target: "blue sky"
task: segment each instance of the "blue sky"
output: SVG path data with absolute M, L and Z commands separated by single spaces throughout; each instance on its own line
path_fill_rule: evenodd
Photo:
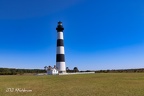
M 31 69 L 36 68 L 41 69 L 45 66 L 56 64 L 56 42 L 57 36 L 56 27 L 58 21 L 62 21 L 65 29 L 64 32 L 65 54 L 66 61 L 66 65 L 71 69 L 76 66 L 81 70 L 92 70 L 111 69 L 144 68 L 144 5 L 144 0 L 0 0 L 0 67 L 17 68 L 29 68 Z

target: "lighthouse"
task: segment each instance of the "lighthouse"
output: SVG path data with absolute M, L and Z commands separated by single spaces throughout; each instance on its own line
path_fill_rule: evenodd
M 63 27 L 62 22 L 59 21 L 56 29 L 57 31 L 57 47 L 56 51 L 57 49 L 56 54 L 56 68 L 58 69 L 59 73 L 66 73 L 65 57 L 64 46 L 64 39 L 63 32 L 64 28 Z

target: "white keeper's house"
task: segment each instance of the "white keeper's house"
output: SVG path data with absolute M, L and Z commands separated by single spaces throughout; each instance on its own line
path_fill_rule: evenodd
M 58 73 L 59 73 L 57 68 L 56 67 L 55 65 L 54 67 L 48 66 L 46 72 L 47 70 L 47 75 L 58 75 Z

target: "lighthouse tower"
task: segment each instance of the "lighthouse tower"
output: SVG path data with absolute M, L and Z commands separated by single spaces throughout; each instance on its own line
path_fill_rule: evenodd
M 65 59 L 64 48 L 64 44 L 63 31 L 64 29 L 62 25 L 62 22 L 59 21 L 56 29 L 57 31 L 57 47 L 56 60 L 56 68 L 58 69 L 59 73 L 65 73 L 66 71 Z

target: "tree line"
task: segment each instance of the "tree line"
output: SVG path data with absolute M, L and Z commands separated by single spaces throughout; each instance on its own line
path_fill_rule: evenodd
M 72 68 L 74 69 L 69 69 L 67 66 L 66 69 L 67 73 L 80 72 L 88 72 L 103 73 L 140 73 L 144 72 L 144 68 L 136 69 L 118 69 L 116 70 L 117 69 L 107 70 L 101 70 L 93 71 L 89 70 L 83 71 L 79 71 L 77 67 Z M 25 73 L 37 73 L 35 74 L 40 73 L 46 73 L 46 70 L 44 69 L 22 69 L 8 68 L 0 68 L 0 75 L 23 75 Z
M 144 68 L 139 68 L 141 69 L 119 69 L 115 70 L 117 69 L 107 70 L 98 70 L 94 72 L 96 73 L 140 73 L 144 72 Z
M 40 73 L 46 73 L 45 66 L 44 69 L 22 69 L 8 68 L 0 68 L 0 75 L 23 75 L 25 73 L 37 73 L 35 74 Z M 72 70 L 67 67 L 66 66 L 66 71 L 69 73 L 75 72 L 79 72 L 79 71 L 77 67 L 72 68 L 74 69 Z
M 0 68 L 0 75 L 19 75 L 17 74 L 21 75 L 25 73 L 43 73 L 47 72 L 43 69 L 22 69 L 8 68 Z

